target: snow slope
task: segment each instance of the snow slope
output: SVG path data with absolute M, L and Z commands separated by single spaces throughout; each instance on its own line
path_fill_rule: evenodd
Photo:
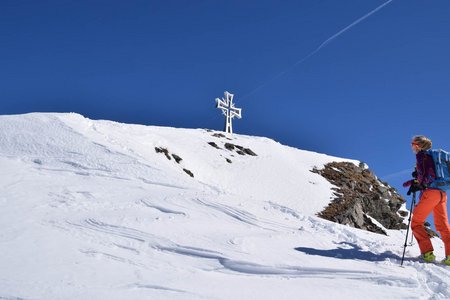
M 331 185 L 322 177 L 309 171 L 330 162 L 346 160 L 284 146 L 270 139 L 238 135 L 217 138 L 212 131 L 121 124 L 107 121 L 93 121 L 76 114 L 30 114 L 0 117 L 0 299 L 330 299 L 449 299 L 450 270 L 442 266 L 422 264 L 412 257 L 419 255 L 417 245 L 408 248 L 404 269 L 399 266 L 406 231 L 389 231 L 388 237 L 332 223 L 314 216 L 332 199 Z M 251 149 L 259 156 L 244 155 L 225 149 L 225 142 Z M 179 163 L 154 150 L 157 146 L 183 158 Z M 440 240 L 433 239 L 438 257 L 444 258 L 443 247 Z M 193 179 L 182 169 L 189 169 L 194 175 Z M 210 146 L 213 141 L 220 149 Z

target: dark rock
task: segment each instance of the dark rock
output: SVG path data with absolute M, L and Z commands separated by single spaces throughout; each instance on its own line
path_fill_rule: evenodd
M 406 217 L 408 217 L 409 213 L 410 212 L 405 211 L 401 211 L 399 210 L 398 212 L 401 216 L 405 218 Z
M 156 154 L 157 153 L 164 153 L 168 160 L 171 160 L 171 158 L 169 154 L 169 151 L 165 148 L 159 147 L 155 147 Z
M 226 157 L 226 161 L 231 164 L 232 163 L 231 159 L 227 158 Z
M 182 158 L 175 154 L 172 154 L 172 156 L 177 163 L 181 163 L 179 162 L 182 161 Z
M 43 164 L 41 160 L 39 159 L 35 159 L 32 161 L 36 164 L 41 165 Z
M 236 152 L 241 155 L 246 155 L 257 156 L 257 154 L 250 149 L 239 145 L 237 145 L 230 143 L 225 143 L 225 148 L 230 151 L 235 151 L 233 150 L 237 149 Z
M 214 142 L 208 142 L 208 144 L 217 149 L 222 149 Z
M 365 164 L 358 166 L 352 163 L 346 162 L 333 162 L 326 165 L 323 169 L 319 170 L 316 168 L 311 171 L 320 174 L 338 188 L 333 188 L 335 198 L 318 216 L 328 220 L 377 233 L 386 234 L 383 229 L 372 222 L 371 217 L 387 229 L 405 229 L 407 225 L 403 224 L 404 215 L 399 212 L 400 208 L 406 201 L 391 187 L 385 183 L 380 182 L 373 173 L 369 170 Z
M 194 177 L 194 174 L 189 170 L 184 168 L 183 171 L 187 173 L 189 176 Z
M 226 136 L 224 134 L 220 133 L 216 133 L 212 135 L 213 137 L 222 138 L 226 138 Z
M 248 148 L 244 148 L 244 149 L 243 151 L 247 154 L 253 156 L 257 156 L 257 154 L 250 149 Z
M 225 145 L 224 145 L 227 150 L 233 151 L 235 149 L 235 145 L 230 143 L 225 143 Z

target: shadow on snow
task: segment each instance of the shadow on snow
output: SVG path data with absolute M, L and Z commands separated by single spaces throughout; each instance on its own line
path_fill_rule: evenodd
M 344 247 L 339 247 L 335 249 L 331 249 L 327 250 L 310 248 L 304 247 L 298 247 L 294 249 L 309 255 L 314 255 L 342 259 L 355 259 L 368 261 L 372 262 L 383 261 L 387 259 L 392 259 L 401 260 L 401 257 L 390 251 L 378 254 L 368 251 L 364 251 L 357 245 L 345 242 L 342 242 L 337 245 L 341 245 Z

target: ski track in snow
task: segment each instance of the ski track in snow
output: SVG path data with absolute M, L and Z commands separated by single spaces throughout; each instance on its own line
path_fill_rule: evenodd
M 96 258 L 104 258 L 124 263 L 138 267 L 146 267 L 142 264 L 140 264 L 133 261 L 132 260 L 121 257 L 107 253 L 98 251 L 91 249 L 85 249 L 87 250 L 80 249 L 80 252 L 83 253 L 88 256 Z
M 418 273 L 418 280 L 422 289 L 427 290 L 430 295 L 434 295 L 429 299 L 450 299 L 450 291 L 448 287 L 448 283 L 444 280 L 450 276 L 450 272 L 446 268 L 446 266 L 438 266 L 431 264 L 427 264 L 415 262 L 412 266 L 417 269 Z
M 315 268 L 295 266 L 267 266 L 228 258 L 223 254 L 217 251 L 194 247 L 178 245 L 169 240 L 158 237 L 148 233 L 131 228 L 103 223 L 92 219 L 88 219 L 82 224 L 70 224 L 83 228 L 89 229 L 110 235 L 134 240 L 143 243 L 156 250 L 166 252 L 202 259 L 217 260 L 226 270 L 249 275 L 277 275 L 297 277 L 318 277 L 331 278 L 342 277 L 350 279 L 359 279 L 362 275 L 364 279 L 375 280 L 379 283 L 383 281 L 391 283 L 397 281 L 404 281 L 404 279 L 395 277 L 387 278 L 381 275 L 368 271 L 354 271 L 342 269 L 326 268 Z M 92 256 L 102 256 L 111 259 L 125 262 L 125 259 L 92 250 L 82 250 L 83 253 Z M 131 264 L 138 265 L 132 261 Z
M 334 279 L 338 278 L 368 282 L 380 285 L 414 288 L 419 286 L 433 296 L 429 299 L 444 299 L 450 296 L 447 290 L 447 284 L 441 278 L 449 274 L 445 269 L 439 270 L 435 267 L 418 263 L 409 265 L 419 270 L 419 279 L 402 277 L 362 270 L 350 270 L 334 268 L 326 268 L 294 266 L 290 265 L 280 266 L 264 265 L 230 258 L 218 251 L 195 247 L 180 245 L 169 240 L 147 232 L 128 227 L 107 223 L 91 218 L 77 224 L 66 222 L 71 226 L 84 230 L 90 230 L 107 235 L 104 241 L 111 241 L 111 236 L 128 239 L 144 244 L 154 250 L 198 259 L 215 260 L 223 269 L 216 269 L 216 272 L 230 272 L 248 276 L 277 276 L 297 278 L 315 278 Z M 307 226 L 317 233 L 327 232 L 337 235 L 337 240 L 343 239 L 349 243 L 370 244 L 374 242 L 363 239 L 344 227 L 338 227 L 334 224 L 325 222 L 312 217 L 303 217 L 290 208 L 270 203 L 273 208 L 303 221 L 303 226 Z M 200 205 L 220 212 L 237 221 L 257 227 L 265 230 L 266 228 L 260 225 L 261 221 L 256 216 L 223 204 L 215 204 L 196 198 L 193 201 Z M 92 249 L 80 249 L 80 252 L 88 256 L 121 262 L 140 268 L 147 268 L 144 264 L 122 257 Z M 189 214 L 160 206 L 151 204 L 151 200 L 143 200 L 137 201 L 146 207 L 155 209 L 164 214 L 172 214 L 184 216 Z M 136 283 L 134 287 L 139 288 L 153 289 L 170 292 L 187 293 L 183 290 L 168 288 L 156 285 Z M 134 252 L 138 256 L 140 251 L 131 247 L 122 246 L 118 243 L 114 243 L 117 247 Z M 78 191 L 74 193 L 87 198 L 92 198 L 90 192 Z
M 186 256 L 194 258 L 210 260 L 215 260 L 224 268 L 215 270 L 221 272 L 229 271 L 238 273 L 244 275 L 277 276 L 300 278 L 324 278 L 328 279 L 339 278 L 361 281 L 369 281 L 379 285 L 406 287 L 417 287 L 417 280 L 409 278 L 375 273 L 373 271 L 340 269 L 336 268 L 324 268 L 293 266 L 288 265 L 284 266 L 278 266 L 264 265 L 228 258 L 222 253 L 217 251 L 194 247 L 179 245 L 167 239 L 155 236 L 145 232 L 131 228 L 109 224 L 91 219 L 87 219 L 83 224 L 70 224 L 75 226 L 96 231 L 103 233 L 144 243 L 154 250 Z M 80 251 L 90 256 L 99 256 L 127 263 L 132 265 L 144 267 L 143 265 L 112 255 L 98 252 L 94 250 L 82 250 Z M 428 286 L 425 282 L 424 286 Z M 137 250 L 131 249 L 136 252 Z
M 302 221 L 305 220 L 305 217 L 298 214 L 296 211 L 285 206 L 280 205 L 269 201 L 268 203 L 272 209 L 278 210 L 279 211 L 283 213 L 291 216 Z
M 174 210 L 161 206 L 162 205 L 153 204 L 148 200 L 142 199 L 141 202 L 143 204 L 147 207 L 156 209 L 157 210 L 163 213 L 168 214 L 172 214 L 186 216 L 188 215 L 184 212 Z
M 197 198 L 192 200 L 193 202 L 210 208 L 238 221 L 240 223 L 242 223 L 257 227 L 266 230 L 275 232 L 281 229 L 289 229 L 291 228 L 282 224 L 263 219 L 243 210 L 230 206 L 216 202 L 208 201 Z

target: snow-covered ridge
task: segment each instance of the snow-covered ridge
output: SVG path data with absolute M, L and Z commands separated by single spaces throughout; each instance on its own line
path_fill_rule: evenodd
M 69 169 L 79 173 L 129 178 L 153 181 L 157 179 L 162 184 L 177 185 L 181 187 L 194 186 L 198 188 L 206 185 L 213 189 L 247 198 L 258 195 L 259 201 L 268 201 L 277 198 L 285 204 L 293 205 L 306 214 L 315 214 L 328 204 L 331 196 L 329 183 L 318 175 L 310 172 L 314 167 L 320 167 L 332 161 L 345 161 L 343 159 L 284 146 L 270 139 L 233 134 L 228 137 L 218 137 L 214 132 L 202 129 L 187 129 L 123 124 L 109 121 L 94 121 L 77 114 L 31 114 L 19 116 L 4 116 L 0 118 L 0 154 L 4 157 L 15 157 L 32 162 L 40 169 L 51 168 Z M 254 151 L 258 156 L 252 157 L 239 155 L 236 151 L 230 151 L 225 148 L 226 142 L 247 147 Z M 154 148 L 163 148 L 182 158 L 180 164 L 164 159 L 164 155 L 158 154 Z M 194 179 L 187 178 L 184 168 L 193 172 Z M 210 146 L 210 142 L 216 143 L 220 149 Z
M 330 297 L 345 299 L 409 298 L 415 299 L 447 297 L 448 271 L 436 266 L 424 266 L 411 259 L 405 260 L 406 269 L 398 269 L 398 261 L 402 251 L 404 232 L 391 230 L 386 237 L 318 219 L 315 215 L 329 203 L 333 196 L 330 182 L 310 171 L 333 161 L 351 161 L 288 147 L 266 138 L 237 135 L 222 137 L 203 129 L 188 129 L 122 124 L 108 121 L 93 121 L 76 114 L 28 114 L 13 116 L 0 116 L 0 212 L 0 299 L 299 299 L 299 294 L 305 298 L 326 299 Z M 237 149 L 227 150 L 226 143 L 250 149 L 258 156 L 238 154 Z M 442 244 L 435 238 L 437 256 L 442 256 Z M 418 254 L 417 248 L 408 248 L 408 257 Z M 193 172 L 194 177 L 189 176 L 183 169 Z M 155 150 L 167 149 L 167 154 Z

